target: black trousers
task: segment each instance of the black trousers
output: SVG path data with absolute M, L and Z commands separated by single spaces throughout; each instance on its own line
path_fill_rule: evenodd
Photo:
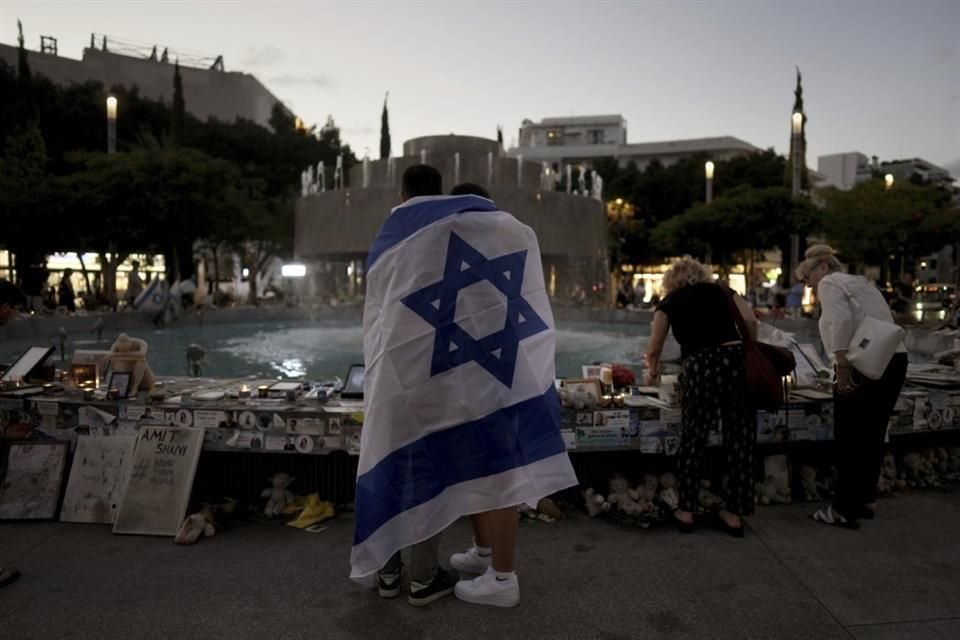
M 888 422 L 905 380 L 908 360 L 906 353 L 896 353 L 879 381 L 871 380 L 853 370 L 853 378 L 857 388 L 849 394 L 840 394 L 834 391 L 834 433 L 838 462 L 838 476 L 833 508 L 849 519 L 856 519 L 862 506 L 874 501 L 876 497 L 876 488 L 884 455 L 884 441 Z
M 735 345 L 709 347 L 684 358 L 680 378 L 682 414 L 682 429 L 676 464 L 680 508 L 686 511 L 697 511 L 702 468 L 708 456 L 707 448 L 709 433 L 719 425 L 722 433 L 727 481 L 725 488 L 712 487 L 713 491 L 721 494 L 726 510 L 739 515 L 751 515 L 754 509 L 754 453 L 756 442 L 756 422 L 754 412 L 746 406 L 743 346 Z

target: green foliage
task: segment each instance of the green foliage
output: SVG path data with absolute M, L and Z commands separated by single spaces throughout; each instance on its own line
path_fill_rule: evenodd
M 341 142 L 339 130 L 331 117 L 319 135 L 296 126 L 295 118 L 280 104 L 275 105 L 270 122 L 273 130 L 242 119 L 229 123 L 213 119 L 203 123 L 186 112 L 178 65 L 174 69 L 173 106 L 141 97 L 136 87 L 113 86 L 108 93 L 118 97 L 118 153 L 110 157 L 100 152 L 106 147 L 105 89 L 95 82 L 58 87 L 43 76 L 29 76 L 29 93 L 15 69 L 0 61 L 0 94 L 17 98 L 0 101 L 0 141 L 4 141 L 0 167 L 0 202 L 5 222 L 17 231 L 1 239 L 7 248 L 40 253 L 75 250 L 121 253 L 157 251 L 166 254 L 169 267 L 185 278 L 192 273 L 192 247 L 198 239 L 252 253 L 249 266 L 264 263 L 267 255 L 291 250 L 293 233 L 293 205 L 302 169 L 323 159 L 332 172 L 337 155 L 344 154 L 345 173 L 356 161 L 349 147 Z M 36 108 L 34 114 L 23 108 L 25 95 Z
M 391 153 L 391 139 L 389 125 L 389 120 L 387 104 L 388 93 L 384 101 L 381 118 L 380 147 L 380 158 L 383 159 L 389 158 Z
M 171 138 L 172 138 L 174 145 L 181 145 L 184 139 L 185 117 L 185 101 L 183 91 L 182 81 L 178 61 L 174 66 L 174 75 L 173 82 L 174 90 L 172 104 Z
M 805 199 L 794 199 L 788 190 L 782 187 L 767 187 L 759 189 L 743 185 L 714 200 L 711 204 L 699 203 L 683 214 L 661 223 L 653 232 L 652 243 L 666 254 L 690 253 L 704 255 L 709 249 L 715 262 L 722 264 L 729 264 L 739 252 L 780 247 L 782 251 L 789 248 L 789 236 L 793 233 L 807 235 L 818 225 L 819 211 Z
M 899 182 L 890 190 L 885 190 L 882 180 L 876 179 L 862 183 L 847 191 L 842 191 L 834 188 L 823 190 L 821 194 L 826 203 L 823 224 L 825 235 L 846 262 L 855 263 L 884 264 L 890 255 L 895 256 L 895 262 L 925 255 L 960 237 L 960 212 L 951 207 L 949 191 L 936 186 Z
M 687 233 L 710 226 L 697 223 L 691 227 L 685 222 L 672 222 L 705 198 L 705 179 L 704 166 L 709 157 L 703 153 L 666 166 L 657 161 L 651 162 L 642 171 L 633 161 L 622 167 L 615 158 L 598 159 L 593 167 L 604 179 L 604 197 L 608 200 L 620 198 L 634 206 L 636 225 L 625 225 L 617 221 L 611 223 L 611 263 L 628 262 L 640 263 L 679 253 L 706 253 L 706 236 L 691 235 L 674 244 L 674 229 L 684 228 Z M 785 160 L 771 149 L 716 162 L 715 170 L 714 193 L 717 198 L 746 186 L 758 189 L 776 188 L 781 189 Z M 657 228 L 668 225 L 659 235 L 659 241 L 653 242 Z

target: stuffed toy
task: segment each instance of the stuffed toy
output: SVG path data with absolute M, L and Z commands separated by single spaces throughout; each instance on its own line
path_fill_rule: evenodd
M 659 485 L 659 477 L 648 473 L 644 478 L 644 483 L 637 487 L 638 500 L 645 511 L 651 512 L 655 510 L 655 502 L 657 497 L 657 493 Z
M 894 457 L 891 453 L 886 453 L 882 463 L 877 485 L 877 492 L 886 494 L 901 490 L 905 487 L 905 483 L 898 477 L 896 465 Z
M 602 513 L 610 511 L 612 505 L 601 495 L 595 493 L 594 489 L 588 488 L 582 493 L 585 500 L 587 510 L 590 517 L 594 517 Z
M 662 502 L 668 506 L 672 510 L 679 508 L 679 496 L 676 488 L 677 482 L 675 475 L 670 472 L 665 472 L 659 477 L 660 490 L 659 497 Z
M 916 452 L 911 452 L 904 456 L 903 461 L 903 476 L 907 486 L 911 488 L 923 488 L 929 486 L 929 475 L 922 455 Z
M 789 488 L 779 486 L 773 475 L 768 475 L 765 480 L 757 485 L 757 492 L 760 504 L 766 505 L 773 504 L 788 504 L 792 501 Z
M 214 537 L 216 524 L 214 518 L 210 505 L 204 505 L 201 510 L 188 516 L 182 524 L 175 537 L 175 543 L 184 545 L 189 544 L 194 544 L 203 535 L 210 537 Z
M 572 390 L 568 388 L 561 388 L 559 393 L 562 406 L 579 410 L 593 410 L 596 406 L 596 398 L 586 391 Z
M 810 502 L 823 500 L 823 498 L 820 493 L 817 481 L 817 472 L 816 468 L 805 464 L 801 469 L 800 473 L 803 491 L 803 499 Z
M 610 478 L 608 500 L 612 505 L 616 505 L 620 511 L 632 516 L 637 515 L 644 512 L 644 506 L 638 502 L 640 496 L 637 492 L 631 489 L 626 479 L 618 473 Z
M 129 386 L 126 395 L 135 395 L 140 390 L 151 390 L 154 384 L 154 375 L 146 359 L 147 349 L 147 344 L 145 340 L 129 337 L 126 333 L 121 333 L 111 347 L 110 352 L 110 367 L 113 372 L 127 372 L 131 373 Z
M 268 500 L 264 510 L 264 514 L 269 517 L 273 517 L 283 512 L 287 505 L 294 501 L 294 494 L 286 488 L 293 482 L 294 478 L 285 473 L 280 472 L 273 475 L 269 480 L 271 483 L 271 488 L 265 489 L 260 496 L 268 498 Z
M 947 451 L 949 458 L 949 464 L 950 472 L 956 476 L 956 479 L 960 480 L 960 447 L 952 447 Z
M 549 498 L 541 498 L 537 504 L 537 511 L 541 514 L 555 520 L 564 518 L 563 513 L 553 500 Z
M 712 511 L 718 509 L 722 506 L 722 499 L 711 491 L 711 482 L 707 479 L 700 479 L 700 488 L 698 492 L 698 502 L 701 508 L 705 511 Z

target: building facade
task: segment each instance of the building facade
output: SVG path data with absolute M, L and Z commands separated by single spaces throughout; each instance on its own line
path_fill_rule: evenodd
M 827 187 L 832 186 L 842 190 L 849 190 L 857 184 L 867 181 L 872 177 L 873 170 L 869 160 L 866 155 L 858 152 L 848 152 L 818 156 L 817 171 L 823 178 L 817 187 Z
M 603 158 L 616 158 L 622 167 L 633 161 L 641 170 L 655 160 L 666 166 L 686 158 L 703 153 L 715 160 L 723 160 L 760 151 L 757 147 L 732 136 L 639 143 L 627 143 L 627 121 L 620 115 L 599 115 L 594 116 L 558 117 L 545 118 L 539 122 L 524 119 L 519 132 L 519 145 L 508 150 L 507 155 L 547 164 L 555 171 L 561 171 L 565 165 L 591 166 L 594 161 Z
M 578 288 L 590 291 L 608 281 L 607 219 L 602 202 L 595 197 L 563 193 L 545 187 L 541 164 L 502 156 L 497 141 L 476 137 L 448 135 L 422 137 L 404 142 L 404 157 L 362 162 L 352 168 L 344 186 L 314 183 L 297 203 L 295 213 L 295 258 L 308 267 L 301 293 L 306 299 L 347 300 L 362 296 L 364 284 L 364 266 L 369 249 L 380 227 L 392 208 L 400 204 L 399 189 L 403 171 L 409 166 L 423 162 L 437 168 L 443 176 L 443 186 L 446 193 L 459 182 L 472 182 L 485 186 L 498 206 L 532 228 L 538 237 L 547 289 L 554 299 L 569 299 Z
M 84 48 L 82 59 L 78 60 L 51 53 L 28 51 L 28 61 L 33 72 L 47 77 L 56 84 L 65 85 L 90 81 L 100 82 L 107 91 L 114 85 L 137 86 L 141 95 L 156 100 L 172 101 L 173 89 L 174 61 L 168 57 L 126 55 L 99 48 Z M 220 66 L 202 69 L 181 64 L 180 70 L 187 111 L 202 121 L 210 117 L 229 122 L 241 117 L 267 127 L 274 105 L 280 101 L 251 74 L 223 71 Z M 16 46 L 0 44 L 0 60 L 16 68 L 18 51 Z

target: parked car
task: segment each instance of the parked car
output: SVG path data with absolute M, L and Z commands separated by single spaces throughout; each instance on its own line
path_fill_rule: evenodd
M 928 283 L 916 285 L 914 300 L 914 315 L 921 321 L 928 318 L 944 319 L 948 310 L 956 303 L 958 294 L 956 285 L 948 283 Z

